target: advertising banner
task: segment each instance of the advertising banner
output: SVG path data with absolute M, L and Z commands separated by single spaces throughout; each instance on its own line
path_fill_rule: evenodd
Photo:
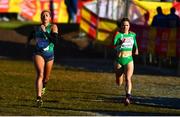
M 21 9 L 20 4 L 21 6 L 21 2 L 24 0 L 0 0 L 0 13 L 19 13 Z
M 171 31 L 169 31 L 170 35 L 169 33 L 168 43 L 168 47 L 167 56 L 176 56 L 176 44 L 179 44 L 177 43 L 176 42 L 176 38 L 177 40 L 176 36 L 178 33 L 177 34 L 178 30 L 177 28 L 168 29 Z
M 169 36 L 170 32 L 169 34 L 169 29 L 165 28 L 157 28 L 156 32 L 157 30 L 156 39 L 156 45 L 155 50 L 156 48 L 155 52 L 156 50 L 156 54 L 163 56 L 166 56 L 167 55 L 168 43 L 167 44 Z
M 0 13 L 4 13 L 8 12 L 9 6 L 9 0 L 0 0 Z
M 8 12 L 13 13 L 19 13 L 20 12 L 22 8 L 20 6 L 23 0 L 7 0 L 9 1 L 9 5 Z M 0 0 L 3 1 L 5 0 Z
M 50 4 L 49 0 L 39 0 L 41 1 L 33 0 L 24 0 L 21 5 L 22 7 L 20 14 L 22 17 L 28 20 L 32 20 L 38 22 L 40 22 L 40 14 L 42 10 L 50 10 L 52 7 L 54 10 L 54 11 L 52 15 L 53 15 L 54 22 L 61 22 L 59 21 L 64 22 L 62 21 L 67 22 L 67 16 L 68 16 L 66 11 L 65 4 L 64 6 L 62 5 L 64 1 L 63 0 L 59 1 L 61 0 L 53 0 L 53 4 L 51 6 L 51 2 Z M 62 6 L 63 9 L 61 9 L 62 11 L 60 11 L 60 7 Z M 61 13 L 63 10 L 64 13 L 63 14 Z M 60 19 L 61 17 L 61 21 Z
M 149 36 L 148 35 L 149 31 L 149 27 L 140 25 L 131 25 L 131 29 L 135 34 L 136 32 L 136 38 L 138 45 L 138 46 L 140 53 L 146 53 L 147 52 L 147 48 L 148 46 L 147 45 Z
M 179 33 L 177 33 L 176 37 L 176 56 L 180 58 L 180 33 Z M 179 32 L 180 30 L 180 28 L 178 28 L 178 31 L 176 32 Z
M 21 5 L 21 9 L 22 8 L 20 12 L 20 15 L 27 20 L 33 20 L 33 19 L 37 13 L 41 13 L 39 12 L 38 11 L 38 2 L 35 0 L 24 0 Z
M 0 0 L 0 13 L 16 13 L 20 16 L 26 20 L 38 22 L 40 22 L 40 15 L 41 11 L 46 9 L 51 10 L 53 7 L 54 11 L 53 14 L 54 22 L 59 23 L 68 23 L 68 18 L 69 18 L 67 6 L 65 3 L 65 0 Z M 73 23 L 80 23 L 81 17 L 81 9 L 84 3 L 91 1 L 93 0 L 74 0 L 73 5 L 77 5 L 77 11 L 75 15 L 74 13 L 74 18 Z M 73 0 L 69 1 L 72 2 L 72 1 Z M 70 5 L 69 7 L 71 7 Z M 51 4 L 52 3 L 54 4 Z

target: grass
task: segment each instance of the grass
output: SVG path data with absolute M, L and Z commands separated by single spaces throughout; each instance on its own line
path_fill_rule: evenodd
M 133 78 L 134 85 L 133 94 L 135 102 L 129 106 L 126 106 L 121 102 L 124 96 L 124 88 L 115 86 L 114 73 L 94 72 L 76 68 L 71 68 L 55 64 L 52 73 L 51 78 L 47 86 L 47 94 L 43 97 L 44 103 L 43 108 L 37 108 L 35 105 L 35 87 L 34 89 L 35 73 L 33 64 L 31 61 L 15 60 L 10 60 L 0 59 L 0 112 L 0 116 L 12 116 L 10 115 L 19 116 L 25 116 L 23 115 L 32 116 L 52 116 L 50 115 L 59 116 L 64 116 L 68 115 L 73 116 L 90 115 L 111 115 L 109 116 L 118 115 L 180 115 L 180 107 L 179 105 L 180 101 L 179 97 L 180 97 L 180 79 L 177 77 L 166 76 L 162 76 L 134 75 Z
M 12 21 L 7 22 L 1 21 L 0 22 L 0 28 L 3 29 L 14 29 L 25 25 L 34 24 L 39 24 L 36 22 L 29 22 L 27 21 L 23 22 L 14 20 Z

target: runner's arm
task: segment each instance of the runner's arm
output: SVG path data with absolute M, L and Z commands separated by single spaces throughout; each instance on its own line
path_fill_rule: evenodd
M 136 39 L 136 34 L 134 37 L 134 44 L 135 50 L 134 54 L 137 55 L 139 54 L 138 49 L 138 47 Z
M 58 29 L 56 25 L 54 24 L 52 27 L 52 32 L 49 34 L 48 32 L 44 32 L 44 33 L 50 41 L 51 42 L 54 44 L 57 44 L 58 40 L 59 40 Z

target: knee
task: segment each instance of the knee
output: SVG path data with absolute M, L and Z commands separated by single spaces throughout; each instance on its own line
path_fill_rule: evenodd
M 126 81 L 127 83 L 131 83 L 131 78 L 126 77 Z
M 45 79 L 45 81 L 49 80 L 49 76 L 47 76 L 43 79 Z
M 42 72 L 39 72 L 37 77 L 40 79 L 43 79 L 44 76 Z
M 124 77 L 123 76 L 123 72 L 121 72 L 117 71 L 116 74 L 116 78 Z

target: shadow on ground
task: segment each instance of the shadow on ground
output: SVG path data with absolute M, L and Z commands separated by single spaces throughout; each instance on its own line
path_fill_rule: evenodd
M 138 112 L 130 111 L 131 110 L 132 109 L 128 109 L 129 111 L 125 111 L 126 110 L 120 111 L 113 111 L 108 109 L 104 110 L 98 109 L 81 109 L 65 108 L 61 108 L 47 107 L 43 107 L 45 108 L 58 110 L 73 111 L 84 112 L 95 113 L 93 114 L 98 115 L 103 116 L 101 115 L 110 116 L 153 116 L 172 115 L 176 115 L 177 117 L 177 114 L 171 113 L 167 113 L 149 112 L 151 111 L 145 112 L 143 109 L 142 112 Z M 133 101 L 131 105 L 123 107 L 126 108 L 131 108 L 131 106 L 136 105 L 141 105 L 149 107 L 161 108 L 176 109 L 180 109 L 180 106 L 178 104 L 180 103 L 180 99 L 176 98 L 160 97 L 133 97 Z M 111 103 L 122 103 L 123 98 L 122 96 L 118 97 L 106 97 L 100 96 L 102 97 L 97 97 L 97 99 L 96 100 L 86 99 L 82 99 L 78 98 L 79 101 L 87 101 L 85 102 L 91 101 Z
M 170 108 L 168 109 L 180 109 L 180 107 L 179 102 L 180 104 L 180 100 L 179 98 L 163 97 L 148 97 L 138 96 L 134 96 L 132 99 L 132 104 L 139 105 L 147 106 L 150 107 L 150 106 L 153 107 Z M 104 101 L 108 101 L 106 102 L 111 101 L 118 102 L 119 100 L 123 100 L 123 97 L 99 97 L 100 99 L 104 99 Z
M 99 95 L 100 96 L 95 97 L 75 97 L 73 96 L 65 99 L 71 101 L 71 100 L 75 101 L 90 102 L 97 102 L 95 103 L 103 102 L 111 104 L 113 103 L 122 105 L 124 109 L 120 110 L 113 110 L 110 108 L 104 109 L 92 107 L 84 108 L 75 108 L 76 106 L 74 105 L 75 107 L 63 107 L 63 105 L 69 105 L 69 102 L 62 102 L 58 99 L 48 100 L 44 100 L 44 103 L 52 103 L 60 105 L 62 105 L 62 107 L 56 106 L 58 107 L 55 107 L 49 106 L 45 104 L 42 108 L 48 109 L 51 110 L 59 110 L 68 112 L 69 111 L 79 112 L 89 115 L 108 116 L 177 116 L 177 113 L 169 113 L 155 112 L 156 108 L 176 109 L 176 110 L 180 109 L 180 104 L 179 106 L 180 100 L 179 98 L 161 97 L 152 97 L 134 96 L 132 99 L 132 103 L 128 106 L 124 106 L 123 104 L 124 96 L 116 96 L 112 94 L 108 95 L 105 95 L 101 93 L 99 94 L 100 93 L 94 95 Z M 25 103 L 13 104 L 12 103 L 13 107 L 27 107 L 36 108 L 32 99 L 20 99 L 19 101 Z M 146 107 L 153 107 L 154 110 L 150 110 L 151 108 L 146 112 L 146 110 L 141 110 L 137 108 L 139 111 L 138 113 L 136 109 L 133 109 L 137 107 L 133 105 L 140 105 L 147 109 Z M 93 94 L 93 92 L 76 92 L 78 93 L 82 93 Z M 60 90 L 60 91 L 64 92 L 64 90 Z M 70 92 L 72 92 L 71 89 Z
M 180 104 L 180 99 L 178 98 L 161 97 L 149 97 L 135 96 L 137 97 L 133 97 L 132 105 L 141 105 L 149 107 L 156 107 L 172 109 L 180 109 L 179 102 Z M 158 116 L 163 115 L 175 115 L 177 114 L 170 113 L 166 114 L 168 113 L 153 113 L 147 112 L 149 113 L 141 112 L 113 112 L 103 111 L 105 112 L 101 111 L 100 112 L 96 111 L 99 113 L 101 113 L 107 115 L 116 116 L 123 115 L 121 116 L 126 115 L 126 116 L 128 115 L 135 116 L 133 115 L 139 116 L 146 115 L 150 116 L 154 115 Z M 120 100 L 124 100 L 123 99 L 122 97 L 100 97 L 100 98 L 105 100 L 103 101 L 110 102 L 108 101 L 112 102 L 112 101 L 116 103 Z M 131 106 L 130 104 L 129 106 Z
M 87 114 L 88 115 L 104 116 L 158 116 L 167 115 L 165 116 L 170 115 L 176 115 L 174 114 L 170 114 L 154 113 L 149 113 L 141 112 L 125 111 L 119 111 L 103 110 L 97 110 L 99 109 L 95 110 L 83 109 L 78 109 L 62 108 L 46 107 L 44 107 L 44 108 L 56 110 L 69 111 L 74 111 L 83 112 Z

